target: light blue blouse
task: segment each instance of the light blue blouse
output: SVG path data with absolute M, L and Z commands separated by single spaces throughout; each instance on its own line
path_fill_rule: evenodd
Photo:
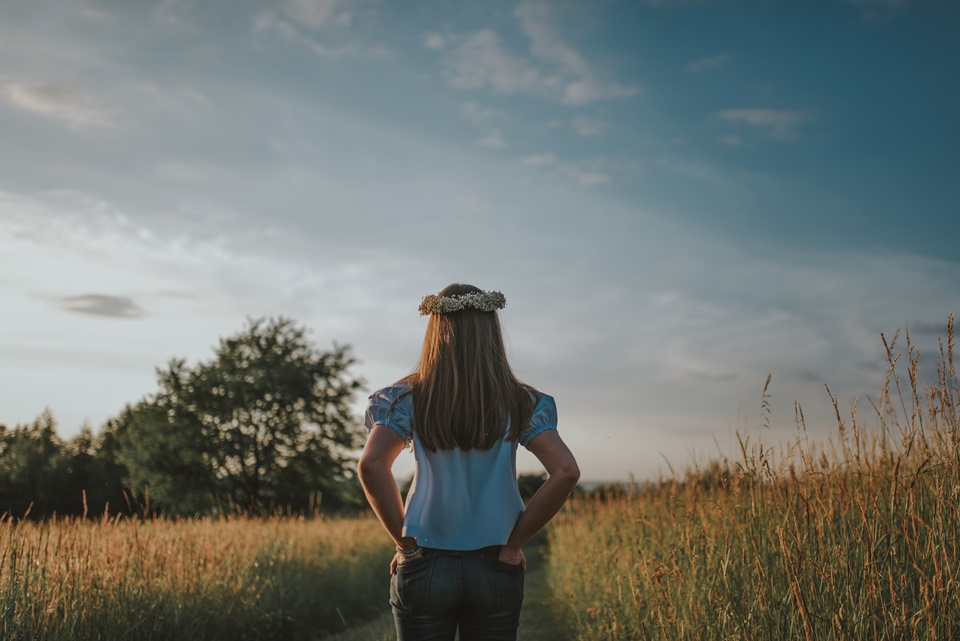
M 407 497 L 402 535 L 416 537 L 421 546 L 453 550 L 470 550 L 506 543 L 516 521 L 524 509 L 517 484 L 516 463 L 517 441 L 508 441 L 506 435 L 489 450 L 438 450 L 430 453 L 423 446 L 413 424 L 414 415 L 411 390 L 408 384 L 403 383 L 376 391 L 370 396 L 364 422 L 369 431 L 376 425 L 384 425 L 394 430 L 408 445 L 413 442 L 416 466 L 413 483 Z M 521 432 L 518 440 L 525 448 L 536 435 L 557 426 L 556 404 L 552 397 L 541 393 L 529 424 Z

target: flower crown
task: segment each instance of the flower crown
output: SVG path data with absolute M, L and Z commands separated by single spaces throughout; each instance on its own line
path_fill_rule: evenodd
M 443 314 L 455 312 L 470 308 L 486 312 L 492 312 L 505 307 L 506 303 L 505 295 L 498 291 L 482 291 L 474 293 L 447 296 L 429 295 L 423 298 L 419 307 L 420 315 Z

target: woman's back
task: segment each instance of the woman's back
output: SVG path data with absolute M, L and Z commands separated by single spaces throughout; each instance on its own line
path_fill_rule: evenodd
M 412 445 L 416 461 L 416 473 L 406 501 L 403 535 L 418 538 L 419 545 L 454 550 L 468 550 L 505 543 L 519 515 L 524 508 L 517 484 L 516 455 L 518 444 L 526 447 L 533 437 L 548 429 L 556 429 L 557 418 L 555 401 L 550 395 L 537 393 L 533 415 L 516 440 L 509 440 L 510 430 L 504 425 L 504 435 L 485 450 L 474 448 L 466 450 L 459 448 L 429 450 L 422 442 L 415 426 L 412 384 L 402 383 L 379 390 L 370 396 L 365 421 L 367 429 L 383 424 L 395 431 L 407 445 Z
M 515 639 L 522 600 L 525 559 L 520 547 L 560 509 L 580 475 L 574 458 L 556 432 L 557 416 L 554 399 L 517 380 L 508 365 L 496 311 L 506 304 L 502 294 L 456 284 L 422 300 L 420 313 L 431 314 L 418 367 L 409 377 L 370 396 L 365 423 L 371 433 L 358 465 L 361 483 L 370 504 L 398 548 L 391 569 L 390 599 L 400 639 L 453 640 L 459 630 L 461 641 L 477 639 Z M 524 445 L 543 463 L 549 478 L 525 507 L 520 497 L 516 479 L 517 445 Z M 413 448 L 417 466 L 405 507 L 391 469 L 395 460 L 407 445 Z

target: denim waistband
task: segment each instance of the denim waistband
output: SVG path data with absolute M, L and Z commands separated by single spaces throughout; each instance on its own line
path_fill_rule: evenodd
M 451 556 L 487 556 L 498 557 L 501 545 L 492 545 L 481 548 L 472 550 L 452 550 L 433 548 L 422 546 L 422 550 L 425 552 Z

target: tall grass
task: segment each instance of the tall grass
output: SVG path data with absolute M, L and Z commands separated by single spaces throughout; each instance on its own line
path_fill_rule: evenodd
M 941 345 L 937 382 L 923 391 L 918 376 L 918 352 L 906 332 L 906 362 L 901 364 L 893 341 L 884 340 L 889 370 L 879 397 L 871 403 L 868 422 L 859 417 L 856 408 L 843 413 L 834 397 L 838 431 L 836 439 L 822 446 L 807 441 L 802 410 L 797 406 L 798 439 L 785 451 L 776 453 L 760 441 L 741 438 L 740 461 L 719 461 L 636 491 L 576 501 L 551 528 L 551 584 L 560 613 L 580 640 L 619 639 L 960 639 L 960 409 L 951 316 L 945 346 Z
M 0 521 L 0 638 L 5 640 L 44 641 L 199 639 L 210 640 L 312 639 L 353 625 L 383 611 L 386 600 L 386 573 L 392 552 L 379 524 L 373 519 L 235 519 L 223 520 L 202 519 L 186 521 L 105 519 L 98 523 L 78 519 L 51 520 L 40 523 Z M 385 586 L 373 592 L 370 585 Z

